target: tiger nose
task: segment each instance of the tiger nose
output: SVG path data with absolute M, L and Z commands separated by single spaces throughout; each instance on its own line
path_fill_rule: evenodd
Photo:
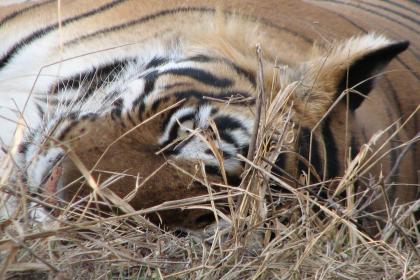
M 63 171 L 61 164 L 57 164 L 59 165 L 54 166 L 48 179 L 43 185 L 42 187 L 42 191 L 45 196 L 45 200 L 44 201 L 53 207 L 50 208 L 55 209 L 55 206 L 58 206 L 57 193 L 59 184 Z M 51 214 L 55 215 L 56 213 L 57 215 L 56 210 L 52 210 Z

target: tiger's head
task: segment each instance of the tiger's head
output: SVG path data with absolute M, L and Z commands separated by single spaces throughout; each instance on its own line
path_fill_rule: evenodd
M 228 46 L 201 45 L 200 52 L 184 52 L 177 47 L 165 56 L 155 56 L 147 61 L 136 57 L 108 63 L 81 77 L 72 77 L 59 81 L 51 88 L 50 99 L 42 108 L 45 119 L 37 131 L 31 131 L 21 146 L 19 161 L 26 181 L 32 191 L 46 195 L 57 194 L 60 199 L 70 201 L 74 195 L 83 196 L 95 189 L 109 188 L 124 201 L 136 209 L 151 207 L 168 201 L 207 194 L 206 182 L 238 184 L 244 165 L 237 155 L 246 155 L 254 126 L 256 97 L 259 93 L 256 78 L 258 67 L 253 48 L 248 48 L 248 53 L 243 53 L 244 46 L 236 49 L 234 41 Z M 374 88 L 375 80 L 392 59 L 408 47 L 408 42 L 393 42 L 382 36 L 371 34 L 333 43 L 328 48 L 314 50 L 305 60 L 287 63 L 287 69 L 280 72 L 280 84 L 271 85 L 275 72 L 273 57 L 278 57 L 281 63 L 294 56 L 294 50 L 263 50 L 268 55 L 263 57 L 264 71 L 263 83 L 265 88 L 273 87 L 275 94 L 290 85 L 294 85 L 287 102 L 295 141 L 287 147 L 292 153 L 281 153 L 275 164 L 296 178 L 308 169 L 296 153 L 308 160 L 321 180 L 342 176 L 344 169 L 344 162 L 348 147 L 354 144 L 353 150 L 357 149 L 357 143 L 352 143 L 352 135 L 359 133 L 352 121 L 354 113 Z M 199 210 L 187 217 L 169 212 L 162 212 L 169 224 L 200 223 L 203 211 Z M 236 61 L 232 49 L 241 53 L 241 61 Z

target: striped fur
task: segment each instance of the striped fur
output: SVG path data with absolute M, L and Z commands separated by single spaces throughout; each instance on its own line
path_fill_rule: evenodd
M 355 3 L 342 0 L 293 2 L 257 1 L 234 1 L 212 4 L 201 1 L 187 4 L 183 1 L 153 1 L 103 0 L 102 1 L 61 1 L 60 13 L 56 1 L 27 2 L 2 8 L 0 12 L 0 88 L 1 114 L 9 120 L 16 119 L 15 102 L 21 111 L 30 92 L 30 99 L 23 113 L 26 129 L 18 161 L 31 192 L 40 192 L 52 178 L 62 199 L 69 199 L 79 186 L 59 191 L 81 175 L 67 153 L 71 149 L 89 169 L 95 169 L 94 176 L 105 180 L 111 173 L 126 173 L 111 188 L 122 198 L 131 191 L 138 175 L 142 180 L 158 169 L 156 176 L 150 178 L 131 200 L 130 204 L 137 209 L 153 206 L 166 201 L 204 194 L 208 191 L 200 183 L 199 162 L 204 163 L 210 181 L 237 184 L 244 166 L 236 154 L 246 155 L 254 124 L 255 100 L 257 95 L 255 45 L 263 46 L 264 84 L 267 89 L 271 87 L 275 63 L 289 66 L 281 78 L 283 85 L 274 85 L 275 92 L 298 80 L 299 84 L 290 101 L 296 141 L 290 148 L 309 160 L 319 181 L 343 176 L 347 163 L 349 146 L 353 157 L 362 144 L 367 142 L 374 133 L 396 122 L 378 142 L 385 143 L 384 151 L 391 151 L 368 171 L 376 175 L 392 171 L 394 186 L 390 192 L 392 199 L 404 204 L 416 197 L 418 188 L 407 184 L 417 184 L 420 150 L 415 143 L 401 160 L 401 144 L 413 138 L 420 129 L 419 112 L 397 133 L 393 133 L 420 104 L 418 76 L 418 13 L 417 7 L 409 2 L 383 1 L 359 1 Z M 292 183 L 309 168 L 297 157 L 283 152 L 275 162 L 279 168 L 292 175 Z M 4 128 L 1 137 L 6 146 L 10 144 L 15 125 L 6 119 L 1 121 Z M 200 215 L 192 214 L 190 219 L 167 214 L 171 224 L 190 223 Z M 356 93 L 335 102 L 349 86 L 368 96 L 367 100 Z M 168 159 L 198 177 L 195 181 L 167 163 Z M 372 78 L 392 60 L 388 73 L 375 84 Z M 51 176 L 56 166 L 63 170 L 58 179 Z M 383 209 L 383 201 L 372 203 L 372 210 Z M 371 33 L 361 34 L 377 30 L 393 40 Z M 399 56 L 407 47 L 405 40 L 412 41 L 409 49 Z

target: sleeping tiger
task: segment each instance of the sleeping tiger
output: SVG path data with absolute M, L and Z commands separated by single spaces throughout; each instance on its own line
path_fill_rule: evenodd
M 54 194 L 57 200 L 70 201 L 76 195 L 82 198 L 102 183 L 136 209 L 144 209 L 169 201 L 198 196 L 208 193 L 201 180 L 238 186 L 244 169 L 244 162 L 254 130 L 259 88 L 277 95 L 293 85 L 287 104 L 290 110 L 288 122 L 295 137 L 285 153 L 280 154 L 274 164 L 296 179 L 309 170 L 302 156 L 320 180 L 332 180 L 343 176 L 348 162 L 377 131 L 385 130 L 375 147 L 381 147 L 378 155 L 361 179 L 390 173 L 388 195 L 392 203 L 404 204 L 418 198 L 419 147 L 417 143 L 419 127 L 418 37 L 417 6 L 409 2 L 383 1 L 290 1 L 212 1 L 130 1 L 126 0 L 70 1 L 45 0 L 7 6 L 0 9 L 0 114 L 3 157 L 13 157 L 30 192 L 36 194 Z M 204 210 L 184 211 L 173 209 L 160 212 L 160 220 L 166 224 L 193 228 L 207 217 Z M 261 45 L 262 77 L 258 79 L 259 62 L 255 53 L 255 45 Z M 380 199 L 372 202 L 370 211 L 384 210 L 384 202 Z M 281 83 L 272 82 L 276 74 Z

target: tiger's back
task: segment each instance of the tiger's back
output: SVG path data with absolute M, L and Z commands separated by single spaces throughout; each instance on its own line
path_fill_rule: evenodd
M 419 113 L 415 111 L 420 102 L 418 75 L 418 35 L 415 17 L 418 6 L 408 2 L 359 1 L 357 5 L 338 1 L 278 2 L 272 1 L 233 1 L 210 4 L 204 1 L 164 1 L 160 2 L 119 0 L 115 1 L 63 1 L 59 14 L 56 1 L 46 1 L 39 4 L 28 3 L 21 6 L 11 6 L 1 10 L 4 15 L 0 21 L 0 37 L 7 38 L 0 47 L 0 100 L 6 107 L 13 108 L 14 104 L 8 100 L 11 94 L 20 108 L 24 106 L 28 93 L 54 95 L 64 88 L 67 93 L 85 87 L 86 91 L 80 99 L 86 98 L 86 94 L 104 86 L 103 79 L 109 83 L 122 79 L 112 71 L 141 65 L 152 68 L 164 65 L 170 57 L 197 57 L 202 60 L 208 56 L 224 57 L 235 63 L 219 62 L 207 65 L 208 71 L 240 82 L 230 88 L 236 92 L 252 92 L 255 98 L 255 57 L 252 47 L 259 42 L 262 46 L 267 63 L 275 60 L 292 67 L 309 59 L 314 42 L 320 42 L 329 47 L 335 39 L 341 39 L 378 29 L 393 39 L 411 41 L 411 47 L 392 62 L 387 73 L 355 112 L 351 142 L 366 143 L 376 131 L 385 129 L 396 121 L 400 124 L 388 130 L 385 138 L 392 137 L 383 150 L 389 152 L 376 167 L 389 174 L 397 161 L 400 167 L 392 174 L 395 182 L 416 184 L 420 153 L 417 143 L 413 145 L 400 161 L 399 157 L 400 145 L 413 138 L 419 130 Z M 336 154 L 337 170 L 328 170 L 330 177 L 341 176 L 346 166 L 347 147 L 351 145 L 341 132 L 345 125 L 343 112 L 337 111 L 330 116 L 329 133 L 323 133 L 323 137 L 330 136 L 329 155 Z M 108 163 L 102 169 L 118 166 L 117 170 L 126 170 L 127 164 L 119 166 L 117 162 L 141 163 L 143 161 L 151 163 L 142 169 L 142 175 L 146 177 L 165 162 L 164 158 L 156 159 L 155 154 L 148 151 L 121 157 L 117 150 L 108 155 Z M 141 196 L 132 203 L 147 207 L 168 200 L 192 195 L 181 187 L 189 181 L 167 172 L 149 185 L 154 186 L 170 181 L 178 181 L 171 194 L 159 197 L 160 189 L 150 189 L 149 203 L 141 203 Z M 143 141 L 123 143 L 128 150 L 132 145 L 169 144 L 169 136 L 160 143 L 157 136 L 162 134 L 161 125 L 154 124 L 143 128 L 150 137 L 139 136 Z M 400 188 L 391 196 L 403 202 L 411 201 L 416 195 L 417 186 Z M 139 116 L 141 121 L 180 99 L 144 105 L 147 116 Z M 43 120 L 36 117 L 40 109 L 33 103 L 29 103 L 24 115 L 34 128 Z M 223 78 L 215 87 L 214 76 L 202 75 L 197 78 L 202 83 L 200 91 L 223 87 Z M 115 105 L 110 100 L 92 101 L 79 106 L 84 110 L 101 111 L 99 104 Z M 234 19 L 225 26 L 217 26 L 226 22 L 217 20 L 218 8 L 239 13 L 228 12 Z M 254 114 L 240 108 L 232 109 L 231 113 L 242 113 L 245 120 L 251 122 Z M 6 122 L 7 130 L 4 141 L 9 142 L 14 129 L 14 123 Z M 95 142 L 103 130 L 110 129 L 107 122 L 103 127 L 99 125 L 90 142 Z M 10 119 L 17 118 L 3 107 L 0 113 Z M 189 72 L 183 84 L 196 77 Z M 119 134 L 110 133 L 107 145 Z M 159 80 L 162 85 L 170 85 L 170 76 L 167 80 Z M 202 82 L 210 76 L 213 84 Z M 116 192 L 123 196 L 126 192 L 120 188 Z M 408 124 L 403 122 L 413 113 Z M 143 83 L 132 86 L 147 87 Z M 285 165 L 291 165 L 291 159 Z

